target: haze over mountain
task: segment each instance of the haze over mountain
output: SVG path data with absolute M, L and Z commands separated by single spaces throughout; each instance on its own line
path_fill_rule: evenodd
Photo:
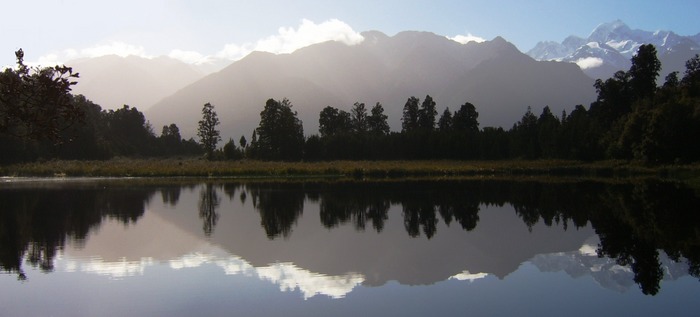
M 478 110 L 481 126 L 501 126 L 508 128 L 518 121 L 530 105 L 537 114 L 547 104 L 557 114 L 578 104 L 588 104 L 596 98 L 592 79 L 586 76 L 575 64 L 535 60 L 522 53 L 513 45 L 500 37 L 481 43 L 460 44 L 445 37 L 426 32 L 402 32 L 390 37 L 378 31 L 363 32 L 364 42 L 353 46 L 331 41 L 305 47 L 290 54 L 253 53 L 218 72 L 209 75 L 157 103 L 145 113 L 157 131 L 161 125 L 176 123 L 185 137 L 194 136 L 202 105 L 207 102 L 213 103 L 221 121 L 220 129 L 223 139 L 238 138 L 244 134 L 248 139 L 259 122 L 259 115 L 267 99 L 289 98 L 303 123 L 306 135 L 317 133 L 319 113 L 323 107 L 330 106 L 349 111 L 354 102 L 364 102 L 369 109 L 377 102 L 383 103 L 392 131 L 400 131 L 400 120 L 403 107 L 408 97 L 415 96 L 422 99 L 429 94 L 437 102 L 439 114 L 447 106 L 453 111 L 466 102 L 472 102 Z
M 66 63 L 81 75 L 73 89 L 74 94 L 82 94 L 105 109 L 113 109 L 120 108 L 126 104 L 143 111 L 164 97 L 172 94 L 189 84 L 203 77 L 206 73 L 201 70 L 183 62 L 169 57 L 147 58 L 132 56 L 122 57 L 114 55 L 108 55 L 99 57 L 74 60 Z
M 587 75 L 593 78 L 610 78 L 617 70 L 628 70 L 631 65 L 630 60 L 642 44 L 652 44 L 656 47 L 662 67 L 658 81 L 663 81 L 666 75 L 674 71 L 678 71 L 682 74 L 685 69 L 685 62 L 700 52 L 700 33 L 692 36 L 682 36 L 670 31 L 657 31 L 633 30 L 620 20 L 601 24 L 585 39 L 574 35 L 565 38 L 561 43 L 551 41 L 540 42 L 526 54 L 538 60 L 560 61 L 577 63 Z

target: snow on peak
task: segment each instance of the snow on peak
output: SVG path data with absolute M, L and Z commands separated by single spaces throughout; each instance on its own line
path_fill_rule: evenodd
M 636 53 L 640 46 L 644 44 L 653 44 L 659 52 L 682 52 L 686 55 L 700 50 L 700 34 L 693 36 L 681 36 L 671 31 L 659 30 L 654 32 L 632 29 L 620 20 L 599 24 L 586 39 L 571 35 L 562 42 L 541 42 L 526 54 L 537 60 L 555 60 L 576 63 L 590 76 L 595 77 L 609 75 L 590 71 L 597 68 L 602 69 L 609 69 L 605 72 L 610 72 L 614 69 L 624 69 L 629 66 L 630 60 Z

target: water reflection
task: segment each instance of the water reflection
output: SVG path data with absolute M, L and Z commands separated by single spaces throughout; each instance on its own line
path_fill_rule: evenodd
M 202 220 L 203 224 L 203 230 L 206 236 L 210 236 L 212 233 L 217 223 L 219 216 L 217 209 L 221 203 L 213 184 L 208 183 L 200 190 L 199 207 L 199 216 Z
M 183 249 L 167 257 L 160 258 L 154 255 L 165 250 L 162 246 L 149 250 L 132 263 L 119 254 L 107 266 L 104 250 L 98 252 L 101 257 L 82 261 L 84 270 L 99 272 L 119 271 L 138 272 L 154 261 L 169 261 L 174 269 L 214 262 L 228 272 L 246 272 L 279 284 L 281 289 L 306 289 L 305 296 L 321 293 L 340 298 L 356 285 L 382 285 L 391 279 L 409 285 L 430 284 L 447 279 L 472 280 L 491 275 L 503 278 L 529 259 L 542 270 L 564 270 L 574 272 L 574 267 L 584 268 L 604 284 L 616 289 L 636 282 L 644 294 L 656 295 L 665 276 L 681 270 L 695 277 L 700 277 L 699 198 L 693 190 L 679 183 L 651 180 L 632 183 L 606 183 L 590 182 L 550 183 L 531 181 L 463 180 L 459 181 L 346 182 L 254 182 L 250 183 L 216 182 L 183 185 L 94 182 L 71 184 L 28 186 L 4 185 L 0 190 L 0 267 L 26 280 L 24 262 L 47 273 L 53 270 L 56 257 L 70 244 L 77 250 L 88 249 L 86 238 L 104 223 L 116 222 L 124 226 L 146 226 L 145 209 L 160 219 L 137 237 L 162 234 L 162 222 L 178 228 L 168 239 L 178 242 Z M 158 191 L 162 199 L 162 208 L 150 202 Z M 629 276 L 627 284 L 608 282 L 620 276 Z M 191 252 L 202 245 L 216 246 L 215 250 Z M 309 285 L 323 285 L 326 292 Z
M 128 187 L 113 187 L 105 188 L 95 185 L 83 185 L 78 188 L 69 188 L 46 186 L 31 189 L 13 188 L 0 190 L 0 252 L 0 267 L 6 271 L 16 273 L 20 280 L 26 279 L 23 267 L 23 258 L 32 266 L 40 268 L 44 272 L 51 272 L 57 251 L 62 250 L 68 240 L 78 245 L 82 244 L 90 231 L 97 229 L 105 218 L 117 220 L 125 225 L 133 224 L 144 214 L 144 207 L 157 190 Z

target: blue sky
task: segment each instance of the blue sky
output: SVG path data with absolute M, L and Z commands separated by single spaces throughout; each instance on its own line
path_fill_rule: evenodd
M 199 0 L 194 1 L 138 0 L 106 1 L 82 0 L 23 0 L 2 4 L 3 17 L 0 21 L 0 65 L 14 64 L 14 51 L 22 47 L 25 51 L 27 61 L 47 64 L 66 61 L 75 58 L 111 53 L 151 56 L 168 55 L 193 62 L 212 56 L 236 59 L 253 49 L 265 49 L 283 52 L 308 43 L 341 35 L 351 39 L 353 33 L 376 29 L 390 35 L 406 30 L 428 31 L 451 37 L 470 34 L 488 40 L 500 35 L 514 44 L 522 51 L 528 51 L 540 40 L 562 41 L 568 35 L 587 36 L 598 24 L 620 19 L 634 29 L 651 30 L 672 30 L 682 35 L 700 34 L 700 0 L 638 1 L 593 0 L 579 1 L 500 1 L 496 0 L 478 1 L 364 1 L 285 1 L 257 0 L 253 1 Z

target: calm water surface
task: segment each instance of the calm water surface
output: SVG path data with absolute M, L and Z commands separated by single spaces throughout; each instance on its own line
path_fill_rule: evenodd
M 344 316 L 371 315 L 404 316 L 446 315 L 495 316 L 529 315 L 534 316 L 646 315 L 693 316 L 700 310 L 700 199 L 696 191 L 678 183 L 650 180 L 625 183 L 479 180 L 358 182 L 352 181 L 288 182 L 256 182 L 132 180 L 85 180 L 51 181 L 0 179 L 0 306 L 1 316 L 298 316 L 321 315 Z

